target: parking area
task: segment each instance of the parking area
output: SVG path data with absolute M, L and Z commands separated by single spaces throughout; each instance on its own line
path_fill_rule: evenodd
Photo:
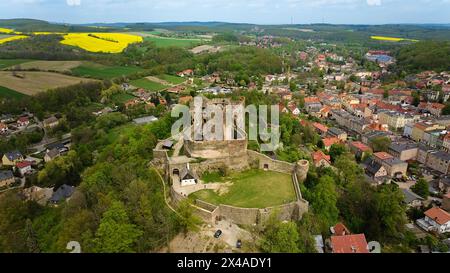
M 159 252 L 166 253 L 226 253 L 241 252 L 243 249 L 246 252 L 254 252 L 254 244 L 257 240 L 250 232 L 228 221 L 224 220 L 225 221 L 220 221 L 213 225 L 204 224 L 199 232 L 189 232 L 186 234 L 181 233 L 176 236 L 169 242 L 169 246 L 159 250 Z M 221 230 L 222 233 L 219 238 L 215 238 L 214 235 L 217 230 Z M 236 246 L 238 240 L 242 240 L 242 249 L 238 249 Z

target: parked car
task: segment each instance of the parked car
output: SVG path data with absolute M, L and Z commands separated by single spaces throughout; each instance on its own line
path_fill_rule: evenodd
M 239 240 L 237 240 L 236 247 L 240 249 L 241 247 L 242 249 L 242 242 L 239 238 Z
M 223 232 L 221 230 L 217 230 L 214 235 L 215 238 L 219 238 L 222 234 Z

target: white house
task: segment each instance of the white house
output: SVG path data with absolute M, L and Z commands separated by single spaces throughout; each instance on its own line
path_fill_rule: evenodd
M 30 122 L 28 118 L 29 117 L 20 117 L 17 121 L 17 125 L 20 127 L 24 127 L 28 126 Z
M 294 104 L 292 104 L 288 106 L 289 110 L 293 113 L 291 114 L 298 116 L 301 112 L 299 108 Z
M 417 220 L 417 224 L 423 228 L 428 231 L 435 231 L 441 234 L 450 232 L 450 214 L 447 212 L 439 208 L 435 207 L 425 212 L 425 218 Z
M 23 177 L 26 173 L 32 171 L 32 163 L 28 161 L 24 161 L 16 163 L 16 167 L 17 169 Z
M 189 186 L 197 184 L 198 180 L 198 179 L 194 173 L 190 170 L 189 165 L 186 166 L 188 167 L 184 169 L 180 174 L 180 182 L 182 187 L 187 186 Z

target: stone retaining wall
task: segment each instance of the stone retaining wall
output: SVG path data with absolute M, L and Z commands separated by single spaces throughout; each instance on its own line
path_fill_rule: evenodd
M 291 174 L 294 170 L 295 166 L 295 164 L 290 163 L 282 161 L 275 160 L 267 156 L 257 152 L 248 149 L 247 153 L 249 157 L 249 163 L 251 166 L 253 162 L 258 162 L 259 164 L 259 168 L 262 169 L 279 172 Z
M 199 207 L 209 211 L 212 212 L 218 208 L 218 206 L 214 205 L 204 201 L 198 199 L 196 200 L 195 201 L 195 205 Z

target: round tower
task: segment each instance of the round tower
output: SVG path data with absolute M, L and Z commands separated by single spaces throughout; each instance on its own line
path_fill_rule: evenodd
M 309 169 L 309 161 L 307 160 L 301 160 L 296 163 L 295 170 L 298 180 L 300 183 L 305 181 L 307 177 Z

